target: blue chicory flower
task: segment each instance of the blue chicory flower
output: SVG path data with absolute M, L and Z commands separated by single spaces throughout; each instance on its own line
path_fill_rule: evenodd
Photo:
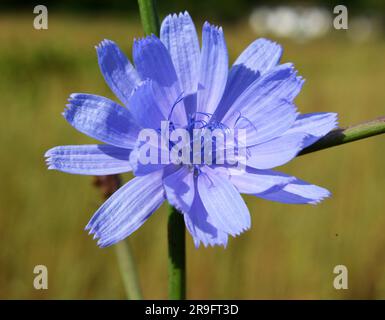
M 135 177 L 113 194 L 96 212 L 86 227 L 98 239 L 98 245 L 102 247 L 111 245 L 125 238 L 139 228 L 166 199 L 183 213 L 186 226 L 198 248 L 201 242 L 204 246 L 227 245 L 228 235 L 235 236 L 250 228 L 250 213 L 239 193 L 249 194 L 269 200 L 292 204 L 315 204 L 331 194 L 326 189 L 313 185 L 289 175 L 270 170 L 291 161 L 300 151 L 325 135 L 337 125 L 337 115 L 333 113 L 298 114 L 293 101 L 300 91 L 304 81 L 297 73 L 291 63 L 279 64 L 282 53 L 281 46 L 266 39 L 257 39 L 244 50 L 229 70 L 228 55 L 222 28 L 215 27 L 206 22 L 203 26 L 202 45 L 200 49 L 197 33 L 189 14 L 169 15 L 163 21 L 159 39 L 153 35 L 135 41 L 133 49 L 134 67 L 115 43 L 105 39 L 96 48 L 100 68 L 107 84 L 124 106 L 100 96 L 89 94 L 72 94 L 63 115 L 72 126 L 81 132 L 104 143 L 100 145 L 59 146 L 51 149 L 45 154 L 49 168 L 74 174 L 97 175 L 107 175 L 133 171 Z M 160 122 L 168 118 L 174 127 L 191 128 L 199 123 L 206 128 L 244 128 L 247 132 L 247 164 L 242 173 L 233 174 L 233 167 L 214 164 L 197 166 L 168 164 L 148 165 L 133 164 L 132 157 L 138 145 L 138 135 L 141 128 L 159 129 Z M 234 116 L 241 117 L 248 121 L 234 121 Z

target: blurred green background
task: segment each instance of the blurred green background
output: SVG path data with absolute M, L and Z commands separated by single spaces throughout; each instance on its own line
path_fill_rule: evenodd
M 125 297 L 114 248 L 99 249 L 83 229 L 90 217 L 102 202 L 99 192 L 92 186 L 92 178 L 47 171 L 43 157 L 45 150 L 57 145 L 94 143 L 91 139 L 77 132 L 65 122 L 61 115 L 69 94 L 73 92 L 87 92 L 114 98 L 104 82 L 98 68 L 94 46 L 104 38 L 115 40 L 129 56 L 133 38 L 143 35 L 136 11 L 136 1 L 111 2 L 111 10 L 104 11 L 109 2 L 89 1 L 75 7 L 73 0 L 68 7 L 47 1 L 49 16 L 49 30 L 34 30 L 33 2 L 3 3 L 0 18 L 0 90 L 1 112 L 0 141 L 2 146 L 0 172 L 0 298 L 67 299 L 121 299 Z M 231 239 L 227 248 L 194 248 L 191 237 L 187 236 L 188 297 L 194 299 L 299 299 L 385 298 L 385 172 L 384 168 L 385 138 L 381 136 L 300 157 L 279 169 L 329 189 L 334 195 L 317 206 L 282 205 L 250 197 L 246 199 L 252 215 L 252 229 L 235 239 Z M 383 36 L 377 35 L 360 42 L 352 41 L 344 30 L 333 30 L 325 36 L 306 42 L 267 35 L 285 46 L 283 61 L 292 61 L 307 81 L 296 102 L 301 112 L 333 111 L 339 113 L 340 122 L 343 126 L 385 115 L 385 41 Z M 129 238 L 136 259 L 145 298 L 167 298 L 166 206 L 164 206 Z M 223 25 L 232 62 L 251 41 L 259 36 L 250 27 L 247 16 L 258 1 L 222 1 L 207 1 L 206 8 L 200 1 L 160 1 L 161 12 L 191 10 L 199 31 L 204 18 Z M 40 264 L 47 265 L 49 274 L 49 289 L 38 291 L 33 288 L 33 267 Z M 341 263 L 349 269 L 349 290 L 335 290 L 333 286 L 333 268 Z M 364 7 L 370 11 L 381 7 L 381 1 L 371 1 Z M 360 8 L 362 2 L 352 1 L 352 8 Z M 98 3 L 102 9 L 86 11 Z M 333 11 L 328 0 L 325 9 Z

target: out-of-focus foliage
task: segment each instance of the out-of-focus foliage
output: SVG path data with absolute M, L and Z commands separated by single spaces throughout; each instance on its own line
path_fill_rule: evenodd
M 198 0 L 194 1 L 188 0 L 158 0 L 157 3 L 159 10 L 162 15 L 183 10 L 187 10 L 192 14 L 198 16 L 202 19 L 206 19 L 235 20 L 241 18 L 253 8 L 267 5 L 271 6 L 286 5 L 320 5 L 330 9 L 339 4 L 347 5 L 351 13 L 360 14 L 368 13 L 385 14 L 385 1 L 379 0 L 309 0 L 305 1 L 297 0 L 271 0 L 267 1 L 257 0 Z M 115 13 L 137 15 L 137 0 L 68 0 L 64 1 L 52 0 L 47 0 L 42 3 L 50 9 L 56 11 L 64 11 L 88 13 Z M 37 3 L 32 0 L 2 0 L 0 3 L 0 9 L 30 11 Z

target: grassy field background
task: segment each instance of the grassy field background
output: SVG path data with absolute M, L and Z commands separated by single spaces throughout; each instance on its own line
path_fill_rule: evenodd
M 143 35 L 138 21 L 115 17 L 50 16 L 48 31 L 33 30 L 31 16 L 15 15 L 1 15 L 0 20 L 0 90 L 1 112 L 0 141 L 2 146 L 0 172 L 0 298 L 66 299 L 125 298 L 114 248 L 99 249 L 83 229 L 90 217 L 101 203 L 100 195 L 92 185 L 92 177 L 70 175 L 46 170 L 42 154 L 55 145 L 93 143 L 91 139 L 77 132 L 65 122 L 61 115 L 69 94 L 73 92 L 87 92 L 113 97 L 99 72 L 94 47 L 103 38 L 113 39 L 130 55 L 133 38 Z M 230 241 L 228 248 L 195 249 L 189 235 L 187 240 L 188 298 L 242 299 L 275 298 L 304 299 L 385 298 L 385 172 L 384 168 L 385 138 L 382 136 L 301 157 L 280 169 L 331 190 L 334 196 L 317 206 L 282 205 L 250 197 L 246 197 L 252 216 L 252 229 L 241 236 Z M 301 112 L 331 111 L 338 112 L 342 126 L 385 115 L 385 42 L 379 39 L 359 44 L 348 41 L 341 30 L 323 39 L 307 43 L 300 43 L 278 40 L 286 46 L 283 61 L 293 61 L 307 81 L 297 101 Z M 145 298 L 166 298 L 167 288 L 166 209 L 164 205 L 145 225 L 129 238 L 137 262 Z M 224 25 L 231 61 L 256 37 L 245 24 Z M 47 265 L 49 272 L 49 290 L 38 291 L 33 288 L 33 267 L 39 264 Z M 349 289 L 337 291 L 333 287 L 333 267 L 339 264 L 347 265 L 349 272 Z

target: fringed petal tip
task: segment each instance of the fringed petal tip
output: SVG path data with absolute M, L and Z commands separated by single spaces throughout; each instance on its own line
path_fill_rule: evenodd
M 210 32 L 214 32 L 219 35 L 221 35 L 223 34 L 223 30 L 221 26 L 219 26 L 211 24 L 207 21 L 205 21 L 203 25 L 203 32 L 207 31 Z
M 99 240 L 97 243 L 97 244 L 99 247 L 100 248 L 105 248 L 110 246 L 116 243 L 104 242 Z
M 90 231 L 88 233 L 88 235 L 92 236 L 92 240 L 97 240 L 97 244 L 100 248 L 104 248 L 114 244 L 120 240 L 112 241 L 111 240 L 107 241 L 102 239 L 100 234 L 93 229 L 92 229 L 90 225 L 87 225 L 85 228 L 86 231 Z
M 92 236 L 92 240 L 96 241 L 98 247 L 103 248 L 105 248 L 115 244 L 122 240 L 124 240 L 123 239 L 111 237 L 103 238 L 103 236 L 93 229 L 90 229 L 90 230 L 88 234 Z
M 333 119 L 332 122 L 333 127 L 332 129 L 338 128 L 339 124 L 338 113 L 331 112 L 327 114 Z
M 297 82 L 299 89 L 302 89 L 302 87 L 304 84 L 306 80 L 303 76 L 299 75 L 299 73 L 297 69 L 296 70 L 294 64 L 292 64 L 291 71 L 291 75 L 295 77 L 295 79 Z
M 82 106 L 83 103 L 88 103 L 87 99 L 88 100 L 92 101 L 99 96 L 94 95 L 90 95 L 82 93 L 71 93 L 67 100 L 69 102 L 66 104 L 64 109 L 62 113 L 63 116 L 66 120 L 71 121 L 76 111 L 76 108 Z M 101 99 L 104 97 L 100 97 Z
M 72 121 L 73 119 L 74 113 L 75 115 L 75 110 L 76 106 L 71 103 L 67 104 L 66 103 L 64 111 L 61 113 L 64 118 L 68 121 Z
M 103 235 L 96 230 L 94 229 L 96 228 L 90 228 L 88 235 L 92 236 L 93 241 L 94 240 L 97 240 L 97 245 L 101 247 L 105 247 L 107 243 L 108 243 L 112 244 L 117 242 L 120 240 L 111 241 L 111 238 L 108 242 L 103 236 Z
M 77 98 L 81 97 L 82 94 L 80 93 L 71 93 L 68 98 L 67 100 L 70 104 L 73 100 L 79 99 Z
M 302 87 L 306 79 L 303 76 L 299 75 L 299 73 L 297 69 L 295 67 L 294 63 L 290 62 L 289 62 L 281 64 L 277 67 L 276 67 L 276 71 L 282 71 L 283 73 L 287 73 L 289 74 L 284 77 L 286 77 L 290 76 L 295 78 L 299 85 Z M 274 75 L 274 71 L 275 71 L 274 69 L 272 72 L 272 75 Z
M 159 39 L 155 34 L 151 33 L 150 35 L 144 35 L 146 36 L 136 38 L 135 36 L 133 39 L 133 48 L 140 46 L 142 47 L 154 40 L 159 40 Z
M 250 229 L 251 225 L 239 231 L 231 234 L 218 230 L 222 235 L 221 236 L 211 237 L 207 237 L 207 235 L 204 237 L 194 236 L 192 235 L 193 240 L 196 248 L 200 248 L 199 247 L 201 243 L 205 248 L 210 247 L 214 247 L 221 246 L 225 248 L 227 248 L 229 235 L 230 236 L 234 238 L 235 238 L 239 236 Z
M 76 92 L 70 94 L 67 100 L 69 103 L 73 103 L 74 101 L 81 100 L 89 100 L 87 99 L 94 100 L 103 99 L 103 97 L 94 94 L 82 93 L 76 93 Z
M 273 40 L 266 38 L 262 37 L 255 40 L 259 42 L 259 45 L 261 45 L 265 43 L 265 44 L 269 44 L 269 45 L 277 47 L 277 48 L 281 49 L 282 52 L 283 50 L 283 49 L 281 45 L 277 42 Z
M 191 18 L 191 17 L 187 11 L 182 11 L 184 12 L 174 13 L 167 15 L 163 21 L 163 22 L 168 20 L 171 19 L 176 19 L 187 18 Z
M 331 131 L 338 128 L 339 126 L 339 124 L 338 113 L 330 112 L 326 112 L 322 115 L 324 115 L 325 121 L 325 123 L 327 119 L 328 123 L 328 128 L 326 127 L 326 123 L 324 124 L 325 128 L 325 131 L 328 131 L 323 133 L 322 137 L 323 136 L 327 134 Z M 322 114 L 321 112 L 320 114 Z
M 97 240 L 96 242 L 98 247 L 103 248 L 105 248 L 115 244 L 123 240 L 123 237 L 122 239 L 113 237 L 109 237 L 103 238 L 103 236 L 97 232 L 95 230 L 91 229 L 88 234 L 92 236 L 92 240 Z
M 55 155 L 55 149 L 56 151 L 57 147 L 54 147 L 50 149 L 45 152 L 44 155 L 45 161 L 47 161 L 54 153 Z
M 240 235 L 244 232 L 250 229 L 250 227 L 248 227 L 241 232 L 231 235 L 224 232 L 218 230 L 218 232 L 222 232 L 220 236 L 212 237 L 206 237 L 208 236 L 202 237 L 191 235 L 193 239 L 194 245 L 196 249 L 199 249 L 201 245 L 205 248 L 223 247 L 225 250 L 228 246 L 229 241 L 229 237 L 230 235 L 233 239 Z
M 45 163 L 47 167 L 48 170 L 55 170 L 57 169 L 57 165 L 56 167 L 55 162 L 53 158 L 49 157 L 45 159 Z
M 95 49 L 99 52 L 97 53 L 102 53 L 101 50 L 102 50 L 109 46 L 117 46 L 117 44 L 113 41 L 108 39 L 104 39 L 96 45 L 95 44 Z
M 152 34 L 142 37 L 138 38 L 134 38 L 133 48 L 144 47 L 148 45 L 153 43 L 155 41 L 153 40 L 158 41 L 159 39 L 155 34 L 151 33 Z
M 228 239 L 225 240 L 225 241 L 218 243 L 215 239 L 212 241 L 203 241 L 199 239 L 195 239 L 193 238 L 194 245 L 196 249 L 199 249 L 201 245 L 202 244 L 204 248 L 210 248 L 219 247 L 223 247 L 223 249 L 226 249 L 228 244 Z
M 251 227 L 251 222 L 250 224 L 244 227 L 240 230 L 236 232 L 230 233 L 228 234 L 234 238 L 249 230 Z
M 88 235 L 92 236 L 92 237 L 93 240 L 97 240 L 97 244 L 99 247 L 103 248 L 108 246 L 108 242 L 102 239 L 102 235 L 96 230 L 97 226 L 97 225 L 92 226 L 91 221 L 89 222 L 85 228 L 85 231 L 88 231 Z M 113 244 L 111 240 L 109 245 L 111 245 Z M 117 242 L 119 241 L 116 241 L 113 243 Z
M 278 43 L 272 40 L 263 37 L 259 38 L 250 44 L 241 54 L 236 60 L 235 65 L 241 64 L 248 67 L 255 72 L 257 70 L 262 73 L 266 73 L 272 68 L 277 66 L 282 56 L 283 51 L 283 47 Z
M 330 197 L 331 197 L 332 194 L 326 189 L 321 188 L 324 190 L 324 193 L 319 195 L 319 198 L 318 198 L 314 200 L 309 202 L 309 204 L 314 205 L 314 206 L 319 204 L 325 200 L 326 199 Z
M 45 152 L 44 156 L 44 160 L 48 170 L 52 170 L 56 169 L 54 156 L 56 152 L 57 148 L 58 147 L 54 147 Z
M 80 101 L 74 98 L 69 98 L 68 101 L 69 103 L 66 104 L 64 109 L 62 113 L 61 114 L 65 119 L 68 122 L 72 125 L 72 123 L 70 122 L 74 121 L 74 117 L 76 116 L 78 110 L 77 110 L 80 105 L 77 103 Z

